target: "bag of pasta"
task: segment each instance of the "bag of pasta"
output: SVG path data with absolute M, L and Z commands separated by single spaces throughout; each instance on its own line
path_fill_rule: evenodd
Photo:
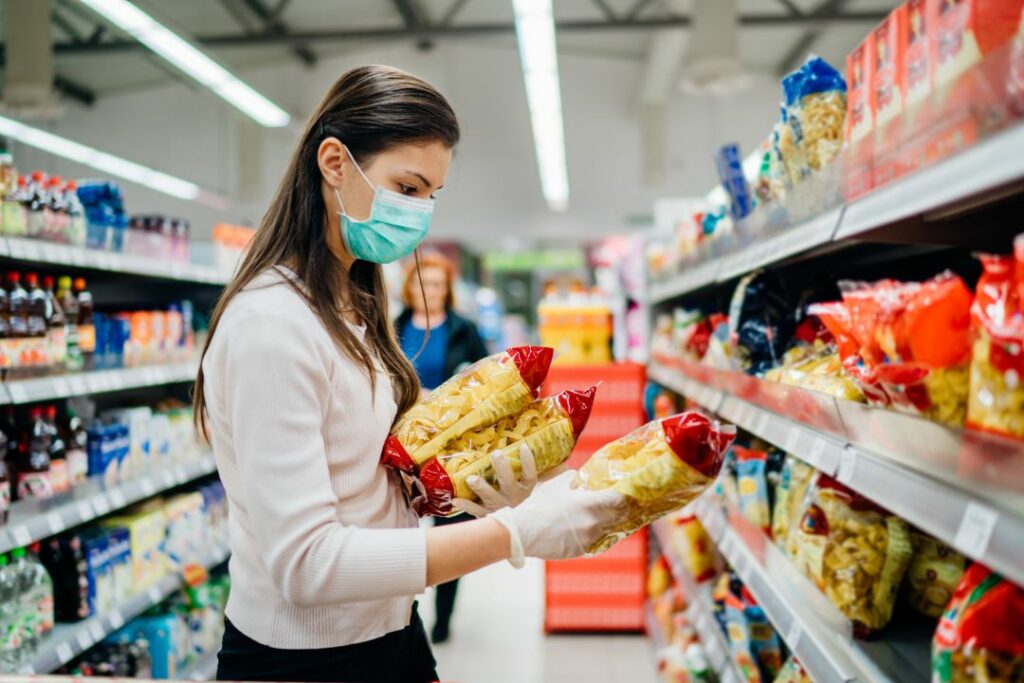
M 983 273 L 978 282 L 971 317 L 973 354 L 971 364 L 967 416 L 967 426 L 1016 438 L 1024 438 L 1024 367 L 1024 282 L 1024 236 L 1018 236 L 1014 243 L 1014 257 L 1007 257 L 986 255 L 981 257 Z
M 785 97 L 787 127 L 780 132 L 780 150 L 790 177 L 795 182 L 827 166 L 838 154 L 842 147 L 846 110 L 846 83 L 840 72 L 818 56 L 811 56 L 800 68 L 783 78 L 782 84 Z
M 940 617 L 946 608 L 964 573 L 967 562 L 966 557 L 942 542 L 928 535 L 915 530 L 911 532 L 911 540 L 914 553 L 907 569 L 905 595 L 909 604 L 924 615 L 934 618 Z
M 584 391 L 566 390 L 555 396 L 536 400 L 516 414 L 466 433 L 449 442 L 443 452 L 420 468 L 419 479 L 425 499 L 422 512 L 438 516 L 447 516 L 459 512 L 450 503 L 455 497 L 475 502 L 479 499 L 467 482 L 471 476 L 479 477 L 496 489 L 500 489 L 493 461 L 495 455 L 501 452 L 518 478 L 523 472 L 519 454 L 524 444 L 533 454 L 537 475 L 542 475 L 567 461 L 589 419 L 595 397 L 596 386 Z
M 397 421 L 383 448 L 382 462 L 406 473 L 411 473 L 439 453 L 452 441 L 465 433 L 518 413 L 534 399 L 549 370 L 553 357 L 553 349 L 539 346 L 512 347 L 504 352 L 487 357 L 463 370 L 424 397 Z
M 718 476 L 725 454 L 735 437 L 736 429 L 731 425 L 724 425 L 694 410 L 647 424 L 599 449 L 578 472 L 576 485 L 589 490 L 615 489 L 625 496 L 626 511 L 620 524 L 587 550 L 592 553 L 600 552 L 663 515 L 683 507 L 704 492 Z
M 855 637 L 863 638 L 884 627 L 891 619 L 898 591 L 912 554 L 909 528 L 905 521 L 889 513 L 830 477 L 819 473 L 812 491 L 807 497 L 799 524 L 791 533 L 796 535 L 796 565 L 853 624 Z
M 967 569 L 936 630 L 932 645 L 932 682 L 937 683 L 1018 683 L 1024 680 L 1024 590 L 979 564 L 975 563 Z
M 803 500 L 816 472 L 814 468 L 794 456 L 790 455 L 785 460 L 776 491 L 771 526 L 773 539 L 777 545 L 784 548 L 788 546 L 788 539 L 797 516 L 800 512 Z

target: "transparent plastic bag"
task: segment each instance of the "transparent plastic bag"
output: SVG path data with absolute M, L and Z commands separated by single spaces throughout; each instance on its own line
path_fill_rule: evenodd
M 535 397 L 549 370 L 553 357 L 553 349 L 539 346 L 524 346 L 511 348 L 483 359 L 460 372 L 430 393 L 399 418 L 383 447 L 382 462 L 404 472 L 411 473 L 443 450 L 452 440 L 479 427 L 492 424 L 525 408 Z
M 931 618 L 937 618 L 942 615 L 963 575 L 967 564 L 966 557 L 942 542 L 926 534 L 912 530 L 911 537 L 914 554 L 908 567 L 905 593 L 908 603 L 918 611 Z
M 600 552 L 658 518 L 689 503 L 706 490 L 719 474 L 725 454 L 737 434 L 734 425 L 724 425 L 697 412 L 691 411 L 649 423 L 599 449 L 578 472 L 576 486 L 591 490 L 614 488 L 626 497 L 626 511 L 620 524 L 587 550 L 592 553 Z
M 801 67 L 783 79 L 786 108 L 785 125 L 780 129 L 779 149 L 791 179 L 796 182 L 825 167 L 835 159 L 842 147 L 846 110 L 846 82 L 837 70 L 820 57 L 811 56 Z
M 478 476 L 500 491 L 493 464 L 493 456 L 500 452 L 508 459 L 514 473 L 519 476 L 522 472 L 519 456 L 520 447 L 525 443 L 533 454 L 539 476 L 567 461 L 589 419 L 595 397 L 596 386 L 584 391 L 566 390 L 555 396 L 536 400 L 517 414 L 459 436 L 447 445 L 446 451 L 424 465 L 419 471 L 419 481 L 425 501 L 417 506 L 423 513 L 439 516 L 447 516 L 459 512 L 450 505 L 454 497 L 475 501 L 479 499 L 466 482 L 470 476 Z

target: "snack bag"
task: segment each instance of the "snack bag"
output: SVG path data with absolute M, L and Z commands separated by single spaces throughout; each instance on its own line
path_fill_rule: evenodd
M 794 522 L 801 509 L 804 498 L 816 472 L 814 468 L 793 456 L 788 456 L 784 464 L 776 491 L 772 517 L 772 538 L 780 547 L 785 547 Z
M 812 680 L 794 656 L 790 655 L 785 662 L 772 683 L 813 683 Z
M 504 352 L 490 356 L 470 366 L 435 389 L 399 418 L 383 448 L 382 462 L 404 472 L 411 473 L 443 450 L 448 443 L 464 433 L 517 413 L 533 400 L 549 369 L 553 358 L 553 349 L 539 346 L 513 347 Z
M 751 647 L 756 658 L 762 680 L 769 681 L 774 679 L 782 667 L 782 647 L 778 636 L 764 611 L 749 592 L 744 588 L 745 615 L 747 622 Z
M 804 178 L 828 165 L 838 154 L 842 146 L 847 105 L 846 98 L 846 83 L 842 75 L 833 67 L 820 57 L 811 56 L 799 69 L 783 78 L 782 82 L 788 114 L 788 122 L 792 140 L 787 140 L 784 135 L 780 147 L 791 177 L 795 180 Z
M 1024 388 L 1019 380 L 1024 374 L 1024 303 L 1020 297 L 1024 292 L 1024 235 L 1014 239 L 1014 257 L 980 256 L 984 272 L 979 280 L 971 313 L 973 345 L 967 413 L 967 425 L 973 428 L 992 432 L 1019 439 L 1024 437 Z
M 726 632 L 732 656 L 738 666 L 744 681 L 748 683 L 761 683 L 762 679 L 750 635 L 750 629 L 746 614 L 744 601 L 731 592 L 724 599 L 724 613 L 726 625 Z
M 750 375 L 761 375 L 777 365 L 789 343 L 796 325 L 793 313 L 795 307 L 783 283 L 773 272 L 757 271 L 746 276 L 739 281 L 730 303 L 728 322 L 729 334 L 735 348 L 735 364 Z
M 600 552 L 666 513 L 683 507 L 702 493 L 718 476 L 724 456 L 736 433 L 734 425 L 724 425 L 697 412 L 690 411 L 645 425 L 599 449 L 578 472 L 576 485 L 591 490 L 614 488 L 626 497 L 627 511 L 618 527 L 598 541 L 588 550 L 592 553 Z
M 1018 683 L 1024 679 L 1024 590 L 999 576 L 980 564 L 976 563 L 967 569 L 948 606 L 937 628 L 932 644 L 932 683 Z
M 736 476 L 740 510 L 749 521 L 762 529 L 764 533 L 771 535 L 771 498 L 769 482 L 776 476 L 782 463 L 782 453 L 773 449 L 765 450 L 749 448 L 733 445 L 733 451 L 736 456 L 737 466 Z
M 678 556 L 682 558 L 687 569 L 695 581 L 699 583 L 707 580 L 713 577 L 715 572 L 715 555 L 713 542 L 698 518 L 693 515 L 684 515 L 673 520 L 672 529 Z
M 420 468 L 419 479 L 426 497 L 422 512 L 443 517 L 458 512 L 450 505 L 453 498 L 463 498 L 476 502 L 478 497 L 466 482 L 470 476 L 478 476 L 497 489 L 498 485 L 492 457 L 500 451 L 508 460 L 514 473 L 519 476 L 522 472 L 519 456 L 519 448 L 525 444 L 533 452 L 538 476 L 554 468 L 567 460 L 589 419 L 597 387 L 584 391 L 566 390 L 555 396 L 536 400 L 517 413 L 491 424 L 460 435 L 448 443 L 443 452 Z
M 899 587 L 912 555 L 909 528 L 903 520 L 887 512 L 830 477 L 819 474 L 813 492 L 808 496 L 799 525 L 794 531 L 797 543 L 796 564 L 853 623 L 855 636 L 862 638 L 884 627 L 891 618 Z
M 907 569 L 906 587 L 906 597 L 911 606 L 923 614 L 933 618 L 941 617 L 964 573 L 967 561 L 964 556 L 931 536 L 917 531 L 911 531 L 911 541 L 914 553 Z

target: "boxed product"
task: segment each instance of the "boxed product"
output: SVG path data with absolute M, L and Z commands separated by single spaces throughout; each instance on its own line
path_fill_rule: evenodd
M 102 418 L 105 422 L 118 424 L 127 428 L 128 452 L 121 465 L 121 480 L 126 480 L 141 472 L 150 471 L 153 464 L 150 448 L 150 435 L 151 421 L 153 417 L 151 408 L 146 407 L 133 407 L 116 409 L 103 413 Z
M 903 38 L 908 17 L 906 6 L 899 6 L 872 32 L 871 44 L 875 47 L 869 55 L 872 62 L 870 71 L 873 75 L 871 94 L 871 104 L 875 128 L 881 129 L 899 117 L 903 109 L 903 93 L 905 89 L 902 67 L 905 57 L 904 51 L 905 45 Z
M 975 67 L 988 55 L 1008 44 L 1018 29 L 1024 4 L 1024 0 L 935 0 L 931 3 L 934 34 L 932 42 L 935 67 L 935 84 L 938 89 L 953 84 L 962 74 Z
M 901 29 L 902 41 L 901 50 L 903 55 L 902 74 L 903 100 L 908 109 L 921 105 L 928 99 L 932 91 L 933 73 L 933 62 L 931 52 L 930 37 L 932 32 L 930 12 L 934 0 L 908 0 L 903 8 L 906 17 Z
M 128 529 L 131 548 L 132 581 L 135 592 L 143 592 L 166 576 L 168 568 L 164 547 L 164 540 L 167 524 L 162 500 L 155 499 L 128 513 L 103 520 L 103 526 Z
M 93 615 L 107 612 L 112 609 L 116 601 L 113 569 L 112 569 L 108 535 L 100 529 L 88 529 L 81 534 L 82 547 L 86 562 L 86 577 L 88 588 L 88 596 L 89 612 Z
M 545 347 L 524 346 L 512 348 L 479 361 L 439 386 L 399 418 L 383 448 L 382 462 L 399 470 L 411 473 L 442 451 L 448 443 L 465 433 L 496 422 L 519 412 L 534 399 L 549 370 L 553 357 L 553 349 Z
M 117 600 L 121 600 L 134 593 L 132 561 L 131 552 L 130 533 L 128 529 L 119 527 L 113 527 L 106 530 L 108 546 L 108 554 L 112 579 L 112 588 Z
M 446 515 L 458 512 L 450 504 L 455 497 L 476 501 L 477 497 L 466 481 L 472 476 L 480 477 L 494 487 L 500 489 L 492 458 L 499 453 L 506 458 L 516 476 L 523 474 L 518 452 L 525 446 L 533 453 L 538 476 L 557 467 L 568 459 L 589 418 L 597 387 L 584 391 L 566 390 L 555 396 L 534 401 L 517 413 L 492 424 L 464 433 L 450 441 L 439 455 L 420 468 L 419 479 L 427 502 L 420 509 L 432 515 Z
M 627 512 L 621 524 L 591 547 L 589 552 L 600 552 L 664 514 L 683 507 L 702 493 L 718 476 L 725 454 L 735 437 L 735 426 L 722 424 L 697 412 L 692 411 L 648 423 L 596 451 L 578 472 L 576 485 L 591 490 L 614 488 L 626 498 Z

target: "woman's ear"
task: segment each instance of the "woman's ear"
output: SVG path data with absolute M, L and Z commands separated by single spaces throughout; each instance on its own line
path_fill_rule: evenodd
M 348 169 L 349 155 L 342 142 L 334 137 L 328 137 L 321 142 L 317 154 L 318 167 L 324 180 L 332 187 L 336 189 L 340 186 L 343 178 Z

